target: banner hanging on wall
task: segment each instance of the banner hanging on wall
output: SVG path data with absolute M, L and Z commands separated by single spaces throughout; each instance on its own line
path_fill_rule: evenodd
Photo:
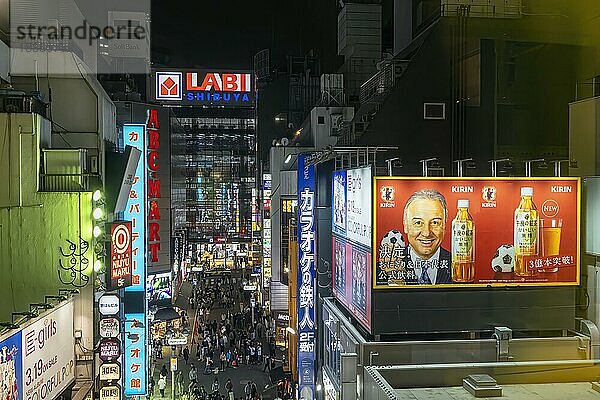
M 422 286 L 540 286 L 579 285 L 580 207 L 580 181 L 576 178 L 375 178 L 374 195 L 376 200 L 374 205 L 375 217 L 374 249 L 376 266 L 373 276 L 375 289 Z
M 69 302 L 51 312 L 25 328 L 22 333 L 23 367 L 23 399 L 53 399 L 59 396 L 62 392 L 75 378 L 75 363 L 73 325 L 73 302 Z

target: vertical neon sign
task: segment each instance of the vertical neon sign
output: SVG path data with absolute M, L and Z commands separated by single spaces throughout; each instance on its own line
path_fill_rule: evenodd
M 143 303 L 135 306 L 144 312 L 125 313 L 124 349 L 123 353 L 124 365 L 124 395 L 129 396 L 146 395 L 146 384 L 147 364 L 146 343 L 147 329 L 145 296 L 146 286 L 146 174 L 147 169 L 145 144 L 146 140 L 146 128 L 144 124 L 126 124 L 123 128 L 124 144 L 137 148 L 142 152 L 135 174 L 123 218 L 132 222 L 132 286 L 125 288 L 125 292 L 143 292 L 140 298 Z
M 315 368 L 314 364 L 315 354 L 315 278 L 316 244 L 315 205 L 316 198 L 315 193 L 314 164 L 306 165 L 306 155 L 302 154 L 298 156 L 298 248 L 297 308 L 298 322 L 298 367 L 299 399 L 315 399 Z

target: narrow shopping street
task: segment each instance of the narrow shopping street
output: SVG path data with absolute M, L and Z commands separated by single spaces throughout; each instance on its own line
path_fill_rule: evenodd
M 207 279 L 196 279 L 196 285 L 188 283 L 192 288 L 191 295 L 187 297 L 187 305 L 185 323 L 182 329 L 189 329 L 190 334 L 187 346 L 176 346 L 162 345 L 162 358 L 153 357 L 151 373 L 154 382 L 151 399 L 170 398 L 184 399 L 193 396 L 200 400 L 218 398 L 231 399 L 246 398 L 245 388 L 253 395 L 252 385 L 255 384 L 255 397 L 249 397 L 258 399 L 275 398 L 275 396 L 263 396 L 266 388 L 269 393 L 278 393 L 269 376 L 269 363 L 272 367 L 281 365 L 281 359 L 277 360 L 277 353 L 273 345 L 269 345 L 269 334 L 265 327 L 266 322 L 257 310 L 253 323 L 249 300 L 245 300 L 240 282 L 233 283 L 231 277 L 211 281 Z M 167 370 L 164 397 L 161 393 L 158 383 L 163 372 Z M 177 360 L 177 370 L 174 374 L 169 370 L 172 353 Z M 221 352 L 226 355 L 230 351 L 230 361 L 225 360 L 221 362 Z M 223 336 L 236 339 L 229 343 L 223 343 Z M 249 348 L 257 349 L 260 345 L 261 358 L 257 356 L 258 350 L 254 350 L 252 356 Z M 275 360 L 264 363 L 268 355 L 270 359 L 272 353 Z M 229 380 L 234 397 L 229 397 Z M 237 364 L 234 360 L 234 354 L 239 354 Z M 215 397 L 215 390 L 218 386 L 218 395 L 223 397 Z M 184 355 L 186 348 L 189 353 L 187 360 Z M 197 384 L 191 383 L 195 375 Z M 173 376 L 175 376 L 175 388 L 173 388 Z M 219 331 L 218 339 L 214 338 Z M 153 352 L 155 357 L 159 352 Z M 193 368 L 196 373 L 190 373 Z M 212 363 L 206 361 L 210 358 Z

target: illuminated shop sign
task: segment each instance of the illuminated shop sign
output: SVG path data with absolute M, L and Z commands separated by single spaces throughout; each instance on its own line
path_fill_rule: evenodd
M 170 104 L 195 105 L 210 105 L 230 107 L 254 106 L 253 77 L 251 73 L 242 71 L 189 70 L 166 71 L 155 71 L 153 80 L 155 100 Z
M 132 249 L 131 245 L 132 231 L 131 222 L 117 222 L 112 224 L 111 233 L 111 252 L 110 275 L 110 290 L 117 290 L 126 287 L 131 286 L 132 282 Z
M 126 124 L 123 128 L 124 145 L 130 145 L 140 150 L 142 154 L 138 163 L 124 214 L 124 219 L 131 221 L 132 231 L 132 286 L 125 288 L 125 292 L 142 292 L 143 303 L 136 306 L 145 313 L 125 313 L 125 332 L 123 342 L 123 391 L 126 396 L 145 396 L 147 391 L 146 386 L 147 357 L 146 352 L 146 303 L 145 299 L 146 285 L 146 262 L 147 244 L 146 225 L 149 215 L 147 215 L 147 195 L 146 188 L 148 184 L 148 191 L 157 189 L 155 185 L 151 187 L 147 177 L 148 163 L 152 160 L 153 168 L 158 160 L 156 155 L 148 156 L 146 150 L 146 126 L 151 124 Z
M 158 178 L 160 141 L 158 113 L 156 109 L 150 109 L 147 122 L 148 146 L 147 158 L 148 160 L 148 202 L 149 206 L 148 223 L 148 233 L 149 249 L 152 263 L 158 262 L 158 252 L 160 249 L 160 241 L 161 239 L 159 234 L 161 217 L 157 200 L 161 198 L 161 182 Z
M 124 218 L 132 222 L 132 286 L 125 288 L 126 291 L 145 291 L 145 283 L 146 267 L 145 263 L 146 245 L 146 179 L 145 145 L 146 126 L 141 124 L 126 124 L 123 128 L 124 146 L 129 145 L 138 149 L 143 153 L 137 166 L 126 207 L 124 213 Z
M 297 297 L 298 333 L 298 369 L 299 399 L 315 399 L 315 372 L 314 365 L 316 340 L 315 335 L 315 278 L 316 244 L 315 240 L 316 232 L 315 213 L 316 199 L 315 192 L 314 165 L 308 164 L 306 155 L 302 154 L 298 156 L 298 223 L 297 227 L 298 247 L 298 289 Z
M 123 354 L 125 368 L 124 373 L 125 377 L 124 382 L 124 395 L 129 396 L 146 395 L 147 370 L 146 365 L 147 358 L 145 341 L 146 333 L 145 329 L 146 323 L 146 315 L 141 313 L 132 313 L 127 315 L 127 319 L 125 322 L 124 349 L 124 356 Z

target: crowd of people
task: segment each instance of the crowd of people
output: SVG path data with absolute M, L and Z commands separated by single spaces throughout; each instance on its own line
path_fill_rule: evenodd
M 176 392 L 190 400 L 260 400 L 260 388 L 257 383 L 249 380 L 237 388 L 229 378 L 223 385 L 219 380 L 219 373 L 231 369 L 246 367 L 262 368 L 262 372 L 269 372 L 275 363 L 275 345 L 272 336 L 266 327 L 267 323 L 259 309 L 252 310 L 249 306 L 249 299 L 244 297 L 240 281 L 228 276 L 217 279 L 197 279 L 189 299 L 189 321 L 192 341 L 188 345 L 173 351 L 180 356 L 189 370 L 186 377 L 180 370 L 175 375 Z M 165 396 L 168 368 L 163 363 L 157 384 L 161 397 Z M 201 384 L 199 374 L 215 376 L 210 385 Z M 155 358 L 162 358 L 162 347 L 159 343 L 155 348 Z

